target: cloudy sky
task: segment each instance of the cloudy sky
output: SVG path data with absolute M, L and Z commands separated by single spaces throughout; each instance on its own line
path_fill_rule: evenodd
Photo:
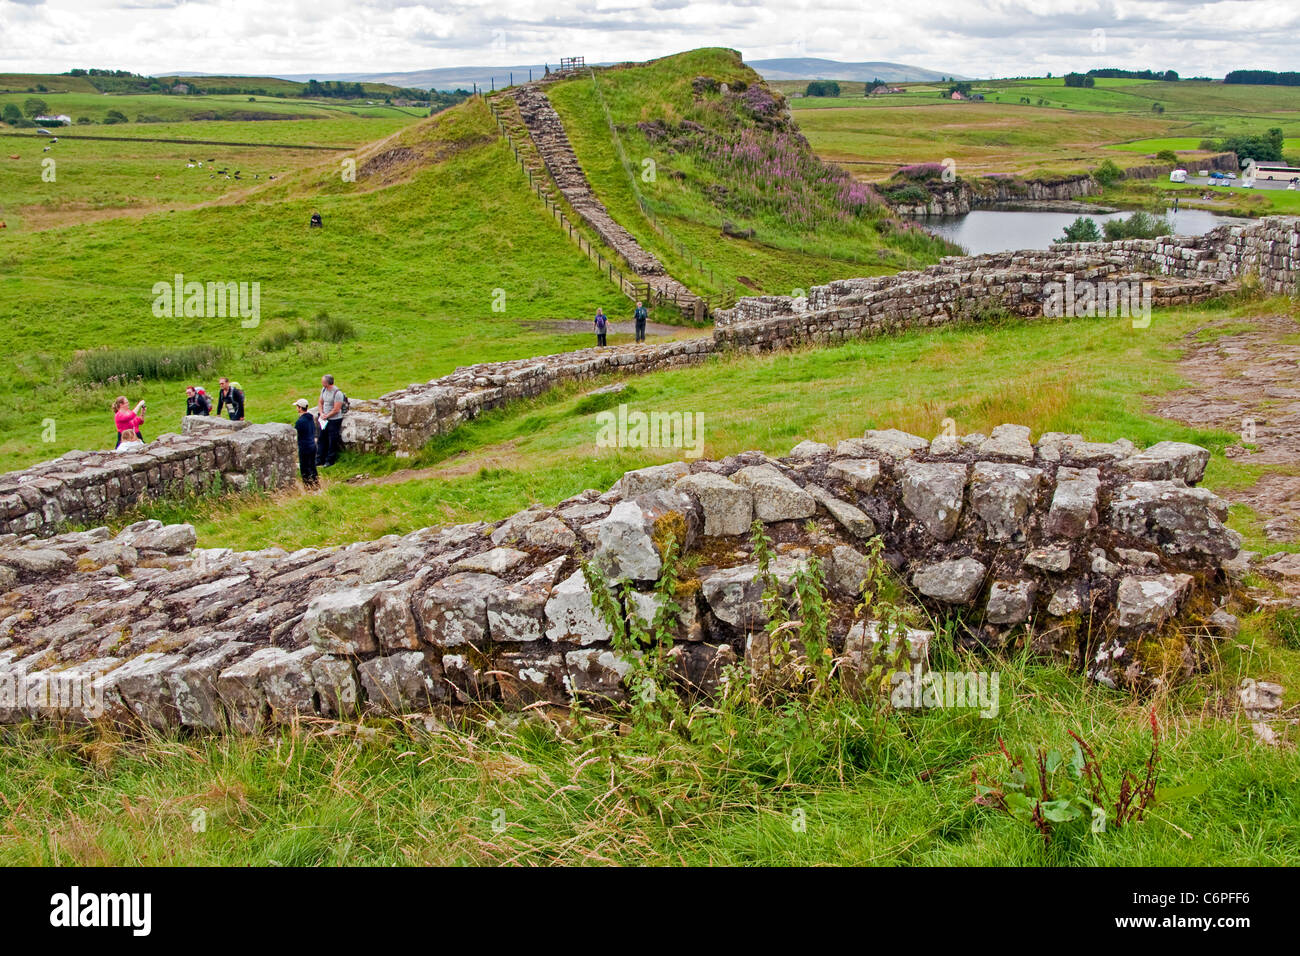
M 1174 68 L 1184 75 L 1220 75 L 1232 68 L 1300 69 L 1295 43 L 1300 27 L 1298 0 L 911 0 L 897 4 L 873 0 L 549 0 L 447 1 L 431 4 L 394 0 L 0 0 L 0 72 L 62 72 L 74 66 L 115 68 L 144 73 L 182 71 L 257 74 L 401 71 L 465 65 L 505 65 L 556 60 L 561 55 L 581 54 L 592 62 L 646 58 L 705 45 L 736 47 L 749 59 L 797 56 L 893 61 L 971 76 L 1038 75 L 1099 66 Z

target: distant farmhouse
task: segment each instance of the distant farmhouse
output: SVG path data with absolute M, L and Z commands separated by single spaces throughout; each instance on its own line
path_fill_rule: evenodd
M 41 125 L 72 125 L 72 118 L 65 114 L 60 114 L 56 115 L 40 115 L 33 117 L 33 121 Z

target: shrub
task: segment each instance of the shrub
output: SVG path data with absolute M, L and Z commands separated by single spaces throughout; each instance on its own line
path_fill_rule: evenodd
M 1158 152 L 1155 157 L 1159 162 L 1174 163 L 1178 163 L 1179 159 L 1175 151 L 1169 149 L 1165 149 Z
M 1075 219 L 1073 223 L 1065 227 L 1063 237 L 1053 242 L 1057 243 L 1093 242 L 1100 241 L 1102 237 L 1095 220 L 1085 216 L 1080 216 Z
M 355 338 L 355 328 L 349 319 L 333 317 L 323 310 L 310 323 L 299 321 L 292 325 L 279 328 L 269 332 L 260 338 L 255 347 L 260 352 L 278 351 L 294 343 L 311 341 L 335 343 Z
M 1102 185 L 1108 187 L 1113 185 L 1125 176 L 1122 170 L 1111 160 L 1107 159 L 1100 164 L 1092 173 L 1094 179 Z
M 109 110 L 106 114 L 103 122 L 106 124 L 114 124 L 127 123 L 128 119 L 123 113 L 117 110 Z
M 1103 226 L 1105 237 L 1109 241 L 1137 238 L 1153 238 L 1157 236 L 1167 235 L 1172 231 L 1167 219 L 1139 211 L 1124 220 L 1116 219 L 1106 221 Z
M 2 115 L 4 122 L 10 125 L 17 125 L 23 118 L 20 110 L 16 105 L 9 103 L 4 106 Z

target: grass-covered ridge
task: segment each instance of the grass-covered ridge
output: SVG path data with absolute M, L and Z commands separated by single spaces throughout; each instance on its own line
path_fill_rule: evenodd
M 931 263 L 951 249 L 919 229 L 893 221 L 877 198 L 843 171 L 819 162 L 788 115 L 783 97 L 772 90 L 729 49 L 701 49 L 641 64 L 584 74 L 546 88 L 593 188 L 616 218 L 671 267 L 681 261 L 672 244 L 657 234 L 636 201 L 637 190 L 659 223 L 694 255 L 710 264 L 724 285 L 784 293 L 848 274 L 871 274 Z M 722 236 L 723 220 L 741 230 L 754 229 L 753 240 Z M 606 106 L 629 165 L 625 166 L 609 130 Z
M 244 385 L 252 420 L 290 420 L 293 399 L 312 395 L 324 370 L 334 373 L 349 396 L 370 397 L 480 361 L 515 358 L 592 344 L 591 337 L 549 325 L 548 320 L 588 316 L 602 303 L 615 318 L 625 318 L 611 286 L 562 233 L 525 185 L 481 100 L 474 100 L 416 124 L 382 148 L 339 156 L 317 155 L 306 169 L 252 190 L 240 202 L 113 219 L 31 233 L 8 230 L 0 254 L 0 319 L 11 334 L 0 368 L 0 397 L 9 425 L 0 441 L 0 469 L 9 470 L 74 449 L 112 445 L 111 401 L 120 391 L 148 399 L 151 415 L 147 437 L 179 427 L 186 380 L 83 386 L 67 373 L 81 350 L 211 345 L 225 350 L 227 361 L 219 371 Z M 260 282 L 261 314 L 257 327 L 244 328 L 239 319 L 157 317 L 152 288 L 180 273 L 189 281 Z M 344 343 L 298 341 L 281 350 L 265 351 L 258 344 L 323 312 L 353 324 L 356 337 Z M 356 181 L 344 180 L 341 161 L 356 158 Z M 325 229 L 307 229 L 312 212 L 322 213 Z M 386 152 L 397 161 L 369 166 Z M 54 419 L 54 441 L 44 424 Z

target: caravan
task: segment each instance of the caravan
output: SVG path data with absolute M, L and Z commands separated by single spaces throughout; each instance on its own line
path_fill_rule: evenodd
M 1171 171 L 1169 178 L 1170 182 L 1179 183 L 1186 183 L 1188 174 L 1186 169 L 1179 168 Z

